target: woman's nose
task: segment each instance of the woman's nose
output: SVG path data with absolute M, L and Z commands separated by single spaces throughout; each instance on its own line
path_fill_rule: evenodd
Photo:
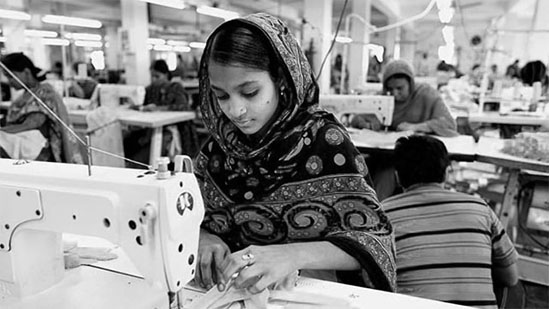
M 238 100 L 234 100 L 231 104 L 230 112 L 232 117 L 237 118 L 239 118 L 246 114 L 247 110 L 246 104 L 243 103 Z

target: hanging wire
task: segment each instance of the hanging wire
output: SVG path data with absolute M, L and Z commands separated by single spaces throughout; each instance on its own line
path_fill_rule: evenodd
M 78 142 L 82 145 L 88 150 L 92 150 L 109 156 L 124 160 L 131 163 L 145 167 L 151 170 L 152 166 L 106 151 L 98 148 L 93 147 L 87 144 L 83 139 L 78 136 L 76 132 L 57 115 L 54 111 L 50 109 L 48 105 L 43 102 L 33 91 L 16 76 L 11 70 L 6 67 L 4 63 L 0 61 L 0 67 L 6 72 L 19 84 L 28 92 L 29 92 L 34 99 L 54 118 L 62 125 L 64 129 L 68 131 L 71 135 L 75 137 Z
M 322 62 L 320 67 L 319 72 L 316 77 L 317 82 L 318 81 L 321 75 L 324 66 L 335 44 L 336 39 L 338 35 L 343 18 L 348 2 L 348 0 L 345 0 L 342 11 L 341 12 L 334 35 L 329 48 Z

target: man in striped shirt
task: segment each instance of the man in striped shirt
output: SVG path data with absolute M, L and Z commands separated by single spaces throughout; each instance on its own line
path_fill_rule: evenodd
M 383 201 L 384 210 L 389 217 L 394 227 L 397 252 L 397 284 L 399 293 L 481 308 L 497 308 L 495 295 L 493 291 L 493 282 L 506 286 L 513 286 L 518 282 L 517 252 L 496 215 L 482 199 L 462 193 L 454 192 L 444 189 L 443 185 L 450 162 L 446 148 L 440 140 L 429 136 L 414 135 L 397 140 L 394 153 L 396 171 L 399 182 L 405 189 L 404 193 L 391 197 Z

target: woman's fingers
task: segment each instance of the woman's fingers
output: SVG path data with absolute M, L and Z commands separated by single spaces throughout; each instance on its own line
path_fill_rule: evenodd
M 212 253 L 213 252 L 209 251 L 204 254 L 202 254 L 200 260 L 199 264 L 200 282 L 201 286 L 205 288 L 210 289 L 212 285 L 213 280 L 212 277 Z

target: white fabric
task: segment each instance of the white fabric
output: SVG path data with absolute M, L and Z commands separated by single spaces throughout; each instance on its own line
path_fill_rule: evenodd
M 90 133 L 90 142 L 93 147 L 124 157 L 123 141 L 121 125 L 117 119 L 118 117 L 116 109 L 115 109 L 102 106 L 89 112 L 86 117 L 87 126 Z M 123 159 L 118 158 L 94 151 L 92 154 L 92 161 L 93 165 L 116 167 L 125 167 L 125 163 Z
M 37 158 L 43 148 L 47 146 L 47 139 L 43 136 L 39 130 L 31 130 L 17 133 L 7 133 L 0 130 L 0 145 L 12 159 L 21 159 L 32 160 Z

